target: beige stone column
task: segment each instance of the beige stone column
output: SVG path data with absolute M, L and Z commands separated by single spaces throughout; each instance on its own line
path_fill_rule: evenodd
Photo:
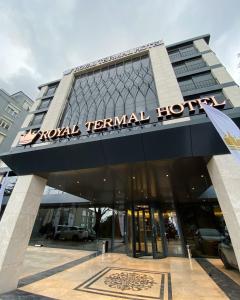
M 47 114 L 45 118 L 41 127 L 41 130 L 47 130 L 56 128 L 56 127 L 61 116 L 64 110 L 66 103 L 68 94 L 69 94 L 74 79 L 74 75 L 75 74 L 71 73 L 67 75 L 64 75 L 60 82 L 58 87 L 52 100 Z
M 233 156 L 229 154 L 227 155 L 213 156 L 209 162 L 207 166 L 214 188 L 217 195 L 220 206 L 222 210 L 225 221 L 231 238 L 232 243 L 239 267 L 240 269 L 240 164 L 236 161 Z
M 7 206 L 0 223 L 0 294 L 16 289 L 17 287 L 26 249 L 28 245 L 32 230 L 38 210 L 44 189 L 47 180 L 35 175 L 26 175 L 24 176 L 19 176 L 13 191 L 8 202 Z
M 165 46 L 161 44 L 160 46 L 154 47 L 149 50 L 149 53 L 151 61 L 154 78 L 159 102 L 160 106 L 162 107 L 182 102 L 183 101 L 183 97 L 178 83 L 175 74 L 170 60 Z

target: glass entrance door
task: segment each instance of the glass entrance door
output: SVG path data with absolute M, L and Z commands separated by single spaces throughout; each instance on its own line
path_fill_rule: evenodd
M 164 233 L 162 229 L 161 222 L 161 216 L 158 210 L 146 206 L 144 207 L 136 207 L 134 215 L 135 251 L 135 255 L 133 255 L 137 257 L 146 256 L 151 256 L 154 258 L 159 258 L 164 256 L 163 241 L 163 235 Z
M 135 222 L 136 242 L 136 256 L 152 256 L 152 235 L 151 220 L 150 213 L 149 209 L 139 209 L 135 210 Z

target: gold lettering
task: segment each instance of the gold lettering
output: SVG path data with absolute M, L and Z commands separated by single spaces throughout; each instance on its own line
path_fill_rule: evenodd
M 57 131 L 57 137 L 60 137 L 61 135 L 62 128 L 58 128 L 56 129 Z
M 108 119 L 104 119 L 103 124 L 103 129 L 106 129 L 108 127 L 112 127 L 113 125 L 113 119 L 111 118 L 106 118 Z
M 57 137 L 57 135 L 58 131 L 55 129 L 48 131 L 48 138 L 49 138 L 53 139 Z
M 171 106 L 170 107 L 170 112 L 174 115 L 180 115 L 182 114 L 184 110 L 184 106 L 181 104 L 176 104 Z
M 195 112 L 195 108 L 193 106 L 194 103 L 196 105 L 197 104 L 196 100 L 190 100 L 185 102 L 184 101 L 183 105 L 188 106 L 189 112 L 191 113 Z
M 40 130 L 39 134 L 40 132 L 40 138 L 38 138 L 42 141 L 44 141 L 48 139 L 48 135 L 47 137 L 48 133 L 48 131 L 45 131 L 41 132 Z
M 139 123 L 139 121 L 135 113 L 132 113 L 130 116 L 129 121 L 128 119 L 128 124 L 137 123 Z
M 210 102 L 210 106 L 212 106 L 212 100 L 211 102 L 210 98 L 209 98 L 205 97 L 207 98 L 196 99 L 197 102 L 199 106 L 199 110 L 204 110 L 203 106 L 202 108 L 202 103 L 207 104 L 205 105 L 209 105 L 209 101 Z
M 150 118 L 149 116 L 147 117 L 145 117 L 145 113 L 143 111 L 141 112 L 140 113 L 140 122 L 149 122 Z
M 94 124 L 94 122 L 90 121 L 88 122 L 86 122 L 85 125 L 87 128 L 87 132 L 91 132 L 92 131 L 92 127 Z
M 127 115 L 123 115 L 120 120 L 120 117 L 115 117 L 114 120 L 114 126 L 119 126 L 128 124 L 127 123 Z
M 74 125 L 72 129 L 72 133 L 71 134 L 75 136 L 80 134 L 81 132 L 78 126 L 79 125 Z
M 64 127 L 66 128 L 63 128 L 61 132 L 60 137 L 70 136 L 71 134 L 71 129 L 68 127 Z
M 216 96 L 211 96 L 210 98 L 212 101 L 214 107 L 219 107 L 220 108 L 225 106 L 226 102 L 225 99 L 223 102 L 219 103 L 217 101 L 215 97 Z
M 94 126 L 93 130 L 96 131 L 101 130 L 103 127 L 103 120 L 98 120 L 94 122 Z
M 171 116 L 171 111 L 170 113 L 169 108 L 168 106 L 166 107 L 159 107 L 156 109 L 157 113 L 157 116 L 159 119 L 163 117 L 164 116 L 169 117 L 167 116 Z

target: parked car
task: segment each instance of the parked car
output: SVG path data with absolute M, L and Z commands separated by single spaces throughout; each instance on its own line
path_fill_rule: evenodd
M 238 270 L 238 266 L 236 258 L 231 241 L 229 236 L 228 236 L 219 244 L 218 249 L 219 255 L 226 269 L 229 269 L 234 268 Z
M 218 245 L 224 238 L 224 237 L 217 229 L 213 228 L 200 228 L 196 231 L 195 235 L 194 239 L 195 239 L 196 248 L 198 248 L 204 254 L 210 255 L 214 255 L 214 256 L 218 254 Z
M 89 229 L 88 232 L 88 240 L 91 240 L 92 241 L 96 239 L 96 233 L 93 229 Z
M 70 240 L 76 241 L 81 240 L 86 240 L 88 237 L 88 231 L 77 226 L 58 225 L 54 237 L 55 239 Z

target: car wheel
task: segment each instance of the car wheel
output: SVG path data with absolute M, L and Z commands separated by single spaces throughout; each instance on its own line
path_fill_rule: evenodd
M 226 257 L 222 251 L 221 250 L 219 254 L 222 261 L 226 269 L 231 269 L 232 267 L 227 260 Z

